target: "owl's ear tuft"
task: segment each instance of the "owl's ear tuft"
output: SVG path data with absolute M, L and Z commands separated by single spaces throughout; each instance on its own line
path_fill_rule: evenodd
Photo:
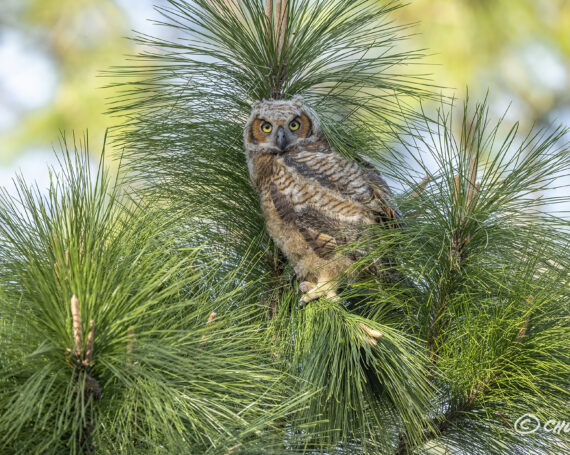
M 259 101 L 255 101 L 252 105 L 252 109 L 257 110 L 259 110 L 261 108 L 263 101 L 261 100 L 257 100 Z
M 303 105 L 303 97 L 300 95 L 295 95 L 291 100 L 292 104 L 296 107 L 301 108 Z

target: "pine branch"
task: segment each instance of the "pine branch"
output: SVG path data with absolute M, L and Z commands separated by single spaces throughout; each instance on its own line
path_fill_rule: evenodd
M 470 393 L 463 399 L 453 406 L 443 414 L 433 419 L 430 428 L 424 432 L 424 443 L 433 440 L 441 438 L 446 432 L 454 427 L 454 422 L 463 418 L 466 412 L 473 410 L 478 400 L 482 399 L 485 393 L 502 374 L 502 370 L 498 370 L 492 374 L 488 374 L 474 385 Z M 413 448 L 408 440 L 404 432 L 399 438 L 398 444 L 396 448 L 395 455 L 408 455 Z M 511 346 L 516 346 L 522 343 L 526 333 L 530 319 L 527 317 L 521 325 Z M 533 299 L 530 295 L 527 300 L 528 306 L 532 304 Z
M 470 164 L 470 174 L 467 183 L 466 197 L 462 200 L 460 193 L 460 176 L 456 175 L 454 179 L 454 199 L 452 211 L 459 212 L 457 227 L 453 231 L 451 237 L 451 244 L 450 265 L 447 276 L 438 291 L 437 303 L 434 308 L 434 313 L 427 340 L 428 350 L 433 361 L 437 360 L 437 351 L 436 340 L 447 328 L 449 320 L 445 315 L 450 294 L 454 291 L 463 264 L 467 259 L 467 249 L 471 235 L 467 227 L 467 223 L 476 207 L 476 203 L 480 188 L 480 184 L 476 183 L 477 171 L 477 153 L 471 153 Z
M 274 0 L 266 0 L 266 13 L 268 17 L 270 25 L 270 32 L 271 38 L 276 44 L 276 60 L 268 62 L 268 67 L 273 68 L 269 78 L 269 82 L 271 97 L 273 99 L 278 99 L 283 98 L 283 90 L 287 72 L 287 60 L 283 51 L 286 43 L 287 31 L 288 0 L 277 0 L 274 17 Z
M 544 203 L 529 196 L 538 188 L 553 186 L 553 176 L 568 175 L 570 164 L 564 127 L 547 134 L 531 133 L 525 138 L 516 140 L 516 124 L 502 139 L 498 138 L 498 125 L 489 126 L 484 101 L 470 118 L 465 107 L 460 138 L 454 137 L 450 114 L 439 112 L 439 124 L 427 136 L 417 133 L 408 144 L 401 142 L 420 169 L 412 173 L 404 162 L 391 170 L 395 175 L 409 175 L 408 188 L 424 188 L 401 200 L 402 211 L 409 214 L 400 244 L 404 253 L 402 262 L 406 275 L 415 277 L 426 295 L 419 304 L 409 300 L 404 306 L 419 333 L 424 333 L 427 346 L 437 364 L 433 371 L 442 393 L 435 406 L 446 411 L 430 421 L 433 428 L 422 433 L 425 440 L 454 443 L 457 451 L 469 446 L 473 453 L 499 453 L 507 448 L 539 448 L 559 445 L 551 439 L 527 439 L 514 433 L 495 435 L 505 429 L 493 422 L 492 417 L 498 414 L 492 407 L 501 406 L 500 411 L 521 415 L 525 412 L 555 412 L 556 404 L 565 401 L 558 372 L 567 359 L 559 359 L 558 355 L 544 356 L 547 342 L 537 347 L 535 337 L 527 342 L 531 298 L 522 309 L 526 317 L 520 323 L 518 302 L 525 301 L 524 295 L 548 288 L 557 301 L 550 310 L 533 308 L 533 326 L 538 336 L 555 344 L 561 341 L 561 328 L 553 315 L 568 298 L 564 285 L 569 246 L 562 239 L 568 222 L 536 209 Z M 405 433 L 400 433 L 395 453 L 409 453 L 420 447 L 407 440 Z M 505 331 L 515 331 L 510 344 L 503 344 Z M 424 175 L 431 176 L 429 186 L 424 186 Z M 555 268 L 550 265 L 562 261 L 566 266 Z M 510 321 L 513 316 L 518 320 L 516 329 Z

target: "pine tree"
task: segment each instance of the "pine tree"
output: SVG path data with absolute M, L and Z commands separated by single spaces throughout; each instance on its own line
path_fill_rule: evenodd
M 570 306 L 568 220 L 556 214 L 556 204 L 569 201 L 567 196 L 549 197 L 547 191 L 570 171 L 570 153 L 564 128 L 520 134 L 516 125 L 509 129 L 490 120 L 486 101 L 465 103 L 457 129 L 452 119 L 457 108 L 446 100 L 434 116 L 422 111 L 421 101 L 437 98 L 423 75 L 410 76 L 409 64 L 420 61 L 421 53 L 400 51 L 397 44 L 408 31 L 389 22 L 401 5 L 397 2 L 351 1 L 169 0 L 162 23 L 176 31 L 176 42 L 137 36 L 149 51 L 138 56 L 139 66 L 114 69 L 112 76 L 126 78 L 110 111 L 129 120 L 111 135 L 123 150 L 119 180 L 112 181 L 102 162 L 93 173 L 86 142 L 62 140 L 62 174 L 54 173 L 47 196 L 18 179 L 18 195 L 0 197 L 0 447 L 7 453 L 123 453 L 262 454 L 563 453 L 568 446 L 568 433 L 518 433 L 512 426 L 519 417 L 532 412 L 541 422 L 567 418 L 569 398 L 568 318 Z M 363 269 L 390 253 L 405 281 L 390 285 L 366 276 L 341 291 L 341 303 L 321 299 L 300 310 L 291 269 L 266 234 L 257 199 L 250 184 L 243 151 L 243 128 L 253 101 L 264 98 L 287 98 L 299 94 L 318 113 L 328 138 L 341 153 L 373 162 L 392 181 L 404 217 L 402 230 L 378 230 L 364 240 L 369 253 L 355 265 Z

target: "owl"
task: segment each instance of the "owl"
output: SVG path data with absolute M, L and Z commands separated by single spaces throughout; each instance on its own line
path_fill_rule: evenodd
M 355 240 L 371 225 L 382 221 L 397 227 L 400 214 L 392 199 L 392 193 L 379 172 L 371 164 L 347 159 L 332 149 L 321 130 L 318 118 L 303 102 L 301 96 L 288 100 L 266 100 L 255 103 L 244 130 L 245 153 L 251 181 L 259 197 L 268 232 L 275 243 L 287 258 L 300 282 L 300 306 L 320 297 L 335 298 L 339 284 L 339 278 L 358 260 L 358 252 L 343 253 L 339 247 Z

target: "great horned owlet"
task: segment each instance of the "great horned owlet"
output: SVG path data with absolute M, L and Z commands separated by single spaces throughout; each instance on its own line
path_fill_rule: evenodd
M 338 246 L 356 240 L 365 227 L 383 220 L 396 220 L 401 216 L 392 201 L 390 189 L 378 171 L 368 163 L 348 160 L 332 149 L 321 131 L 318 119 L 298 96 L 290 100 L 266 100 L 255 103 L 244 131 L 245 150 L 250 177 L 259 197 L 268 232 L 276 244 L 286 256 L 300 281 L 301 305 L 320 296 L 335 297 L 340 276 L 351 267 L 357 257 L 338 251 Z

